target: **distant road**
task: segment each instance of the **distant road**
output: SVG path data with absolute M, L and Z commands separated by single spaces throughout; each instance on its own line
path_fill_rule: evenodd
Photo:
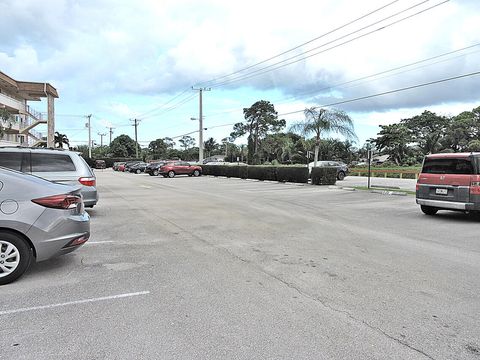
M 398 187 L 403 190 L 415 191 L 416 179 L 403 179 L 393 178 L 375 177 L 371 177 L 371 185 L 380 186 L 393 186 Z M 337 181 L 337 185 L 342 186 L 367 186 L 368 182 L 368 178 L 361 176 L 348 176 L 342 181 Z

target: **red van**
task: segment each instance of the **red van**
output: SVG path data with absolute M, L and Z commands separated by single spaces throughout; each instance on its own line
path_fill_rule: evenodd
M 428 215 L 435 215 L 438 210 L 452 210 L 473 213 L 480 213 L 480 152 L 475 153 L 448 153 L 427 155 L 424 160 L 422 170 L 416 185 L 416 201 L 420 206 L 422 211 Z

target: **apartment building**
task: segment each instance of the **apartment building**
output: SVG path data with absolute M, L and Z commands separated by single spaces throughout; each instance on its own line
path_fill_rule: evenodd
M 7 120 L 0 119 L 0 124 L 2 128 L 0 131 L 0 146 L 12 145 L 17 146 L 37 146 L 46 142 L 48 147 L 54 147 L 55 118 L 54 113 L 54 99 L 59 97 L 57 91 L 50 83 L 45 83 L 18 81 L 0 71 L 0 113 L 8 113 L 9 117 Z M 43 100 L 41 99 L 46 97 L 48 110 L 46 114 L 35 110 L 30 104 L 30 102 Z M 47 124 L 47 132 L 46 137 L 34 128 L 41 124 Z

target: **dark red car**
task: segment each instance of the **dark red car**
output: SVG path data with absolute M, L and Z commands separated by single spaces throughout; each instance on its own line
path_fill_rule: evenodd
M 172 178 L 177 175 L 181 175 L 183 174 L 191 176 L 200 176 L 202 173 L 202 168 L 196 165 L 192 165 L 187 162 L 179 161 L 175 161 L 173 162 L 168 162 L 160 168 L 159 174 L 163 175 L 164 177 L 168 177 Z

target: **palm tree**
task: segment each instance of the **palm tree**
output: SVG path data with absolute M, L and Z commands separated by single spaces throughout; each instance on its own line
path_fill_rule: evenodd
M 59 132 L 55 132 L 54 137 L 54 139 L 55 147 L 59 148 L 63 148 L 64 145 L 67 145 L 68 148 L 69 144 L 69 140 L 68 137 L 64 134 L 60 134 Z
M 328 110 L 327 109 L 311 107 L 304 110 L 305 120 L 292 125 L 291 130 L 302 133 L 305 137 L 313 133 L 315 136 L 314 159 L 314 166 L 317 166 L 320 143 L 323 134 L 336 133 L 341 135 L 348 139 L 356 140 L 357 138 L 354 129 L 353 121 L 345 112 L 335 109 Z
M 211 137 L 206 141 L 204 143 L 204 149 L 207 153 L 209 157 L 210 156 L 212 151 L 217 150 L 215 149 L 219 146 L 218 145 L 213 137 Z

